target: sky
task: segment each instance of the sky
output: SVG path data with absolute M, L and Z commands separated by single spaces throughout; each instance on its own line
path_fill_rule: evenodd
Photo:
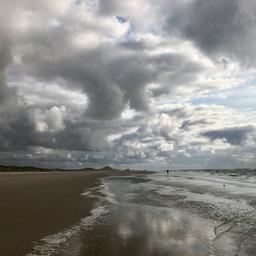
M 0 0 L 0 164 L 29 165 L 53 168 L 80 168 L 88 166 L 98 167 L 108 165 L 120 168 L 148 169 L 245 168 L 256 168 L 256 52 L 255 48 L 256 34 L 256 2 L 252 0 L 124 0 Z

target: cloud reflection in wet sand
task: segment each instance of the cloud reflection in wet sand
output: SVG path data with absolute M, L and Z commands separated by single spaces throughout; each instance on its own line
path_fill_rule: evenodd
M 200 219 L 174 209 L 166 209 L 158 207 L 146 206 L 142 207 L 134 205 L 127 207 L 122 207 L 119 211 L 119 216 L 122 216 L 118 225 L 118 233 L 125 247 L 129 246 L 132 240 L 139 238 L 143 238 L 141 246 L 146 247 L 151 256 L 154 253 L 173 255 L 185 255 L 183 256 L 196 255 L 201 256 L 208 255 L 209 245 L 214 236 L 213 229 L 214 224 L 206 220 Z
M 110 181 L 112 190 L 118 199 L 122 198 L 115 212 L 117 222 L 117 231 L 120 241 L 118 246 L 121 251 L 129 251 L 128 247 L 132 246 L 135 242 L 137 247 L 135 254 L 139 251 L 141 255 L 171 255 L 188 256 L 192 255 L 199 256 L 209 255 L 209 251 L 211 250 L 211 242 L 214 237 L 214 226 L 216 222 L 206 219 L 196 217 L 186 212 L 180 210 L 146 204 L 140 196 L 139 184 L 133 184 L 129 182 L 118 180 Z M 132 198 L 131 195 L 131 191 L 137 191 Z M 136 196 L 136 203 L 132 202 L 133 200 Z
M 88 228 L 79 230 L 65 250 L 65 254 L 61 253 L 55 255 L 78 255 L 83 256 L 87 255 L 136 256 L 206 256 L 232 256 L 236 255 L 251 256 L 255 254 L 255 212 L 250 207 L 245 209 L 245 201 L 241 199 L 237 201 L 237 197 L 224 198 L 224 194 L 209 194 L 207 187 L 200 184 L 200 189 L 206 189 L 204 194 L 196 194 L 186 190 L 191 188 L 190 183 L 184 183 L 182 190 L 180 181 L 184 178 L 184 174 L 171 179 L 172 182 L 163 181 L 159 173 L 157 180 L 154 175 L 144 176 L 119 176 L 103 179 L 100 187 L 102 194 L 101 202 L 107 211 Z M 212 201 L 211 207 L 207 207 L 209 198 Z M 205 174 L 200 174 L 201 178 L 205 178 Z M 176 178 L 178 187 L 174 187 Z M 179 192 L 188 195 L 180 196 Z M 234 203 L 232 208 L 230 200 Z M 175 204 L 177 202 L 184 204 Z

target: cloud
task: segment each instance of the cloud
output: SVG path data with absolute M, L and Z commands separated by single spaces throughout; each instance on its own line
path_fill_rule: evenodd
M 222 139 L 229 143 L 233 145 L 241 145 L 247 140 L 248 136 L 248 134 L 252 132 L 254 130 L 253 127 L 243 127 L 239 128 L 235 127 L 237 128 L 230 128 L 218 130 L 216 130 L 204 132 L 200 135 L 207 137 L 211 140 L 212 140 Z
M 181 4 L 177 4 L 170 12 L 165 28 L 168 33 L 184 37 L 184 38 L 192 41 L 206 53 L 215 59 L 225 58 L 236 61 L 248 66 L 255 65 L 254 44 L 256 37 L 255 15 L 256 7 L 255 1 L 223 0 L 218 0 L 214 1 L 210 0 L 194 0 L 185 2 L 181 1 Z
M 0 35 L 1 39 L 0 44 L 0 103 L 8 100 L 12 93 L 12 91 L 11 89 L 7 87 L 6 82 L 5 72 L 6 68 L 11 62 L 12 58 L 10 46 L 8 41 L 9 41 L 5 31 L 0 27 Z
M 208 124 L 206 120 L 203 119 L 201 120 L 192 121 L 188 120 L 184 121 L 181 126 L 181 129 L 185 129 L 186 130 L 190 128 L 191 126 L 206 125 Z
M 12 111 L 12 117 L 10 118 L 10 112 L 9 112 L 1 117 L 0 134 L 1 143 L 0 148 L 1 151 L 21 151 L 28 150 L 32 147 L 42 147 L 52 149 L 82 151 L 89 151 L 102 150 L 108 145 L 104 134 L 98 129 L 93 129 L 90 127 L 81 127 L 66 121 L 64 124 L 63 115 L 58 108 L 54 108 L 47 111 L 42 111 L 36 110 L 29 114 L 26 109 Z
M 60 78 L 66 82 L 66 86 L 82 89 L 89 99 L 87 114 L 92 117 L 97 119 L 109 119 L 118 118 L 127 105 L 138 111 L 147 111 L 150 107 L 150 96 L 146 87 L 151 83 L 155 82 L 162 83 L 168 91 L 187 82 L 196 80 L 199 72 L 206 68 L 199 62 L 192 61 L 184 55 L 167 53 L 165 54 L 152 54 L 137 48 L 128 49 L 121 44 L 108 44 L 91 49 L 78 49 L 68 42 L 64 45 L 65 51 L 59 51 L 56 43 L 59 39 L 52 38 L 56 33 L 50 31 L 51 35 L 39 36 L 44 37 L 44 41 L 37 42 L 38 39 L 31 38 L 30 42 L 36 41 L 29 50 L 24 52 L 22 56 L 22 68 L 25 74 L 47 82 L 55 81 Z M 41 53 L 38 57 L 37 53 L 39 49 Z M 66 40 L 61 39 L 65 44 Z M 49 51 L 52 53 L 48 56 Z
M 146 120 L 137 125 L 138 128 L 134 131 L 121 135 L 113 141 L 112 146 L 105 159 L 111 159 L 117 164 L 123 164 L 130 167 L 136 164 L 141 168 L 143 165 L 152 168 L 167 168 L 171 166 L 178 168 L 204 168 L 208 168 L 209 165 L 221 168 L 221 165 L 227 167 L 233 166 L 234 158 L 237 165 L 242 163 L 248 166 L 252 160 L 252 158 L 248 161 L 246 154 L 249 156 L 255 149 L 254 143 L 255 137 L 254 126 L 249 125 L 242 127 L 236 126 L 236 120 L 242 120 L 242 115 L 221 106 L 212 106 L 202 105 L 198 106 L 175 104 L 168 104 L 158 107 L 156 113 L 152 116 L 148 116 Z M 223 128 L 229 124 L 234 126 L 231 129 Z M 240 160 L 236 159 L 237 154 L 241 156 Z M 226 155 L 226 163 L 223 161 Z M 223 113 L 228 113 L 224 117 Z M 232 119 L 235 115 L 237 119 Z
M 156 4 L 152 1 L 137 0 L 119 1 L 114 0 L 52 1 L 48 0 L 38 3 L 31 0 L 3 0 L 0 5 L 0 156 L 1 162 L 30 163 L 44 165 L 69 166 L 114 164 L 118 166 L 156 167 L 172 165 L 178 167 L 200 164 L 215 166 L 224 154 L 231 161 L 239 154 L 244 158 L 236 162 L 251 165 L 256 162 L 253 157 L 255 134 L 249 128 L 255 126 L 253 100 L 242 108 L 241 101 L 237 100 L 235 109 L 230 107 L 230 98 L 225 98 L 225 90 L 237 88 L 238 93 L 248 83 L 249 91 L 253 89 L 255 77 L 254 62 L 254 43 L 255 39 L 254 12 L 255 5 L 253 1 L 224 0 L 220 1 L 201 0 L 185 1 L 171 1 L 161 0 Z M 226 102 L 212 98 L 212 94 Z
M 33 113 L 33 121 L 35 124 L 35 130 L 39 132 L 49 131 L 50 132 L 57 132 L 62 130 L 65 129 L 64 121 L 64 117 L 66 113 L 66 108 L 63 106 L 59 107 L 55 106 L 49 110 L 45 110 L 35 109 Z

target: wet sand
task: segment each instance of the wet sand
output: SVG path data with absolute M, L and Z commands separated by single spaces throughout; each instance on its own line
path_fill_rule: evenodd
M 105 171 L 97 171 L 96 170 L 83 172 L 66 172 L 44 173 L 12 173 L 8 174 L 4 173 L 0 173 L 0 256 L 20 256 L 28 254 L 32 249 L 35 243 L 47 235 L 56 233 L 67 228 L 80 221 L 80 219 L 90 214 L 90 212 L 96 200 L 95 198 L 85 198 L 81 195 L 86 189 L 99 185 L 99 178 L 111 174 L 111 172 Z
M 168 176 L 159 173 L 147 175 L 134 175 L 123 177 L 109 177 L 102 180 L 105 187 L 105 202 L 107 211 L 100 216 L 90 227 L 82 228 L 78 235 L 69 240 L 70 244 L 65 249 L 65 254 L 62 252 L 55 254 L 59 256 L 66 255 L 83 256 L 90 255 L 97 256 L 101 255 L 122 256 L 146 256 L 150 255 L 161 256 L 256 256 L 256 213 L 255 206 L 250 203 L 255 199 L 256 191 L 255 176 L 234 178 L 226 175 L 209 175 L 208 173 L 178 172 Z M 227 185 L 223 189 L 223 181 Z

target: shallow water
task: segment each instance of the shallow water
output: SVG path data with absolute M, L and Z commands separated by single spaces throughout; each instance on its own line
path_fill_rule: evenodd
M 83 197 L 97 197 L 99 200 L 92 211 L 92 215 L 82 220 L 77 225 L 57 234 L 47 237 L 35 247 L 34 255 L 90 255 L 94 256 L 101 255 L 141 255 L 204 256 L 209 255 L 214 256 L 239 255 L 243 256 L 250 255 L 256 255 L 256 215 L 254 202 L 256 195 L 256 185 L 253 177 L 240 176 L 233 177 L 225 175 L 191 172 L 174 172 L 167 176 L 162 173 L 110 177 L 102 179 L 102 186 L 84 192 Z

